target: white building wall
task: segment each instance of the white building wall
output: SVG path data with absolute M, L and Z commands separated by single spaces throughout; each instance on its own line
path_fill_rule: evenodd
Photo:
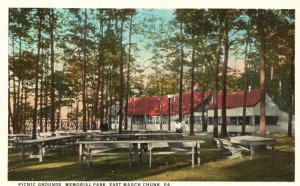
M 266 95 L 266 115 L 273 116 L 277 116 L 279 112 L 282 112 L 278 107 L 268 95 Z M 242 116 L 243 114 L 243 108 L 241 107 L 237 107 L 239 108 L 232 108 L 226 109 L 226 115 L 229 117 L 233 117 Z M 247 116 L 251 116 L 260 115 L 260 102 L 259 102 L 253 107 L 247 107 L 246 110 L 246 114 Z M 209 110 L 208 111 L 208 117 L 213 117 L 214 113 L 214 111 L 215 110 L 211 109 Z M 218 109 L 218 116 L 221 117 L 221 109 Z
M 273 116 L 278 116 L 278 121 L 276 126 L 267 126 L 267 131 L 271 133 L 287 133 L 288 123 L 288 113 L 281 111 L 278 107 L 268 95 L 266 95 L 266 115 Z M 242 117 L 243 107 L 238 108 L 226 109 L 227 117 Z M 260 115 L 260 102 L 253 107 L 247 107 L 246 114 L 247 116 L 251 116 Z M 246 125 L 246 131 L 253 133 L 258 133 L 259 129 L 259 125 Z M 240 132 L 242 125 L 228 125 L 227 127 L 229 132 Z M 160 124 L 147 124 L 146 129 L 149 130 L 156 130 L 154 131 L 160 130 Z M 178 119 L 178 115 L 171 115 L 171 132 L 176 132 L 174 127 L 175 123 L 175 119 Z M 133 130 L 145 130 L 145 124 L 133 124 Z M 184 116 L 183 119 L 183 128 L 185 132 L 189 132 L 190 126 L 186 121 Z M 202 132 L 202 124 L 194 124 L 194 132 Z M 208 110 L 207 114 L 208 117 L 213 117 L 213 110 Z M 128 129 L 131 130 L 131 117 L 128 117 Z M 208 123 L 208 132 L 213 132 L 213 126 Z M 162 130 L 168 130 L 168 124 L 162 124 Z M 112 124 L 112 129 L 118 129 L 118 124 Z M 202 112 L 195 112 L 194 115 L 197 116 L 202 116 Z M 221 109 L 218 109 L 218 116 L 221 117 Z M 221 127 L 219 124 L 219 131 L 221 131 Z
M 152 131 L 156 131 L 160 130 L 160 124 L 147 124 L 146 126 L 146 130 Z M 175 115 L 171 116 L 171 127 L 170 125 L 171 132 L 176 132 L 175 127 L 175 119 L 178 119 L 178 115 Z M 182 126 L 183 124 L 183 131 L 188 132 L 190 131 L 190 126 L 187 122 L 183 116 Z M 143 124 L 133 124 L 132 126 L 133 130 L 145 130 L 145 125 Z M 194 124 L 194 131 L 197 132 L 201 132 L 202 130 L 202 125 L 200 124 Z M 167 131 L 168 129 L 168 124 L 162 124 L 162 130 Z M 128 128 L 130 131 L 131 127 L 131 118 L 129 115 L 128 120 Z M 112 129 L 118 129 L 118 125 L 116 124 L 112 124 Z M 201 115 L 198 112 L 197 116 L 202 116 L 202 112 Z M 195 115 L 196 117 L 196 114 Z M 124 129 L 124 126 L 123 127 Z
M 268 125 L 266 126 L 266 130 L 271 133 L 287 133 L 288 127 L 288 113 L 285 112 L 279 109 L 279 108 L 274 102 L 267 94 L 266 97 L 266 116 L 278 116 L 277 126 L 272 126 Z M 238 107 L 240 108 L 236 108 L 226 109 L 226 113 L 227 117 L 241 117 L 243 112 L 243 107 Z M 253 107 L 247 107 L 246 114 L 248 116 L 259 116 L 260 114 L 260 102 L 259 102 Z M 241 129 L 241 125 L 227 125 L 227 130 L 231 132 L 239 132 L 243 129 Z M 246 126 L 246 131 L 248 132 L 257 133 L 259 130 L 259 125 L 255 126 L 249 125 Z M 208 110 L 208 117 L 213 117 L 214 113 L 214 111 L 212 110 Z M 213 125 L 208 124 L 208 132 L 213 132 Z M 221 109 L 218 109 L 218 116 L 221 117 Z M 222 126 L 218 126 L 218 131 L 220 131 Z
M 273 116 L 277 116 L 280 111 L 278 107 L 268 95 L 266 95 L 266 103 L 265 107 L 266 111 L 266 115 Z M 260 115 L 260 102 L 253 107 L 254 115 Z
M 226 113 L 227 117 L 233 117 L 242 116 L 243 114 L 243 109 L 241 106 L 240 108 L 236 108 L 226 109 Z M 254 107 L 247 107 L 246 111 L 246 115 L 249 116 L 253 116 L 255 111 L 254 112 Z M 215 110 L 211 109 L 209 110 L 208 111 L 208 117 L 213 117 L 214 115 L 214 111 Z M 223 110 L 219 109 L 218 110 L 218 115 L 220 118 L 222 114 L 221 111 Z

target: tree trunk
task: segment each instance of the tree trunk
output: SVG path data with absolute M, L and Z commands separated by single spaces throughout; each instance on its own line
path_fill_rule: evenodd
M 202 99 L 201 97 L 202 101 L 202 119 L 201 117 L 202 121 L 202 132 L 206 132 L 207 130 L 207 125 L 205 117 L 205 107 L 204 96 L 205 92 L 205 88 L 203 85 L 202 94 Z
M 60 129 L 61 127 L 61 122 L 60 124 L 61 116 L 61 107 L 62 97 L 62 93 L 61 92 L 57 93 L 59 94 L 58 97 L 59 95 L 58 105 L 59 113 L 58 111 L 57 122 L 57 129 Z
M 108 107 L 109 103 L 109 99 L 108 94 L 109 96 L 109 91 L 108 87 L 109 85 L 109 81 L 108 77 L 107 77 L 106 76 L 106 81 L 105 88 L 106 86 L 105 93 L 105 121 L 108 122 L 108 113 L 109 105 Z M 107 75 L 108 76 L 108 73 Z
M 180 40 L 181 38 L 180 45 L 180 77 L 179 82 L 180 80 L 179 85 L 179 106 L 178 104 L 179 110 L 178 108 L 179 119 L 178 117 L 179 122 L 182 122 L 182 98 L 183 84 L 182 86 L 183 78 L 183 60 L 184 56 L 183 49 L 183 24 L 181 19 L 180 26 Z
M 192 62 L 191 75 L 191 92 L 190 99 L 191 97 L 190 114 L 190 131 L 189 135 L 192 136 L 194 136 L 194 87 L 195 75 L 194 71 L 195 65 L 195 46 L 194 35 L 191 37 L 193 37 L 193 41 L 192 56 L 192 60 L 191 58 Z
M 16 121 L 17 116 L 16 118 L 17 115 L 16 113 L 17 111 L 17 97 L 16 82 L 16 78 L 17 77 L 13 76 L 13 122 L 12 120 L 13 124 L 12 122 L 13 132 L 15 134 L 17 132 L 16 127 L 17 129 L 16 125 L 17 119 Z
M 37 55 L 35 65 L 35 88 L 34 103 L 33 120 L 32 138 L 35 139 L 36 139 L 36 134 L 37 116 L 38 98 L 38 93 L 39 75 L 39 59 L 40 55 L 41 41 L 41 33 L 43 17 L 42 13 L 40 9 L 37 9 L 38 13 L 37 13 L 39 17 L 38 35 Z
M 49 91 L 48 93 L 49 86 L 48 79 L 49 81 L 48 77 L 49 71 L 49 65 L 47 60 L 46 64 L 45 75 L 45 91 L 44 96 L 45 94 L 45 99 L 43 100 L 45 100 L 44 104 L 45 110 L 45 120 L 44 127 L 46 133 L 48 130 L 48 124 L 47 126 L 48 122 L 48 103 Z
M 115 78 L 113 78 L 113 85 L 115 85 L 114 88 L 114 123 L 117 117 L 117 111 L 118 113 L 117 108 L 117 103 L 118 95 L 117 97 L 118 92 L 117 91 L 117 85 L 116 87 L 117 82 Z M 113 77 L 117 76 L 117 72 L 115 71 L 116 67 L 116 65 L 113 65 Z
M 20 80 L 18 77 L 18 83 L 16 97 L 16 112 L 14 112 L 15 116 L 15 133 L 19 133 L 20 132 L 19 129 L 19 125 L 20 109 L 19 105 L 20 97 Z M 19 62 L 21 65 L 22 59 L 22 38 L 20 35 L 19 40 Z
M 28 81 L 26 81 L 26 86 L 25 84 L 26 88 L 25 91 L 24 104 L 25 104 L 24 107 L 24 115 L 23 128 L 23 132 L 25 135 L 26 131 L 26 126 L 27 112 L 26 113 L 27 109 L 27 104 L 28 92 L 28 88 L 27 88 L 29 85 L 28 86 Z
M 266 55 L 266 51 L 265 36 L 265 32 L 263 22 L 264 19 L 262 14 L 263 14 L 262 10 L 260 8 L 258 11 L 257 25 L 259 37 L 260 45 L 260 95 L 261 99 L 260 104 L 260 136 L 264 137 L 266 136 L 266 132 L 265 113 L 265 96 L 266 92 L 265 79 L 265 73 Z
M 79 125 L 78 127 L 79 123 L 78 119 L 79 113 L 79 94 L 78 97 L 76 100 L 76 130 L 80 129 L 79 128 Z
M 101 88 L 100 92 L 101 96 L 100 102 L 101 100 L 100 105 L 100 123 L 103 123 L 104 121 L 104 83 L 105 85 L 104 76 L 104 63 L 101 68 Z
M 248 65 L 247 61 L 248 57 L 248 45 L 250 44 L 249 54 L 251 50 L 250 38 L 249 34 L 246 43 L 245 53 L 244 64 L 245 65 L 244 68 L 244 90 L 243 107 L 243 118 L 242 131 L 242 135 L 245 135 L 246 129 L 246 121 L 247 123 L 246 117 L 247 101 L 247 92 L 249 83 L 248 82 Z
M 162 120 L 163 116 L 163 97 L 162 95 L 159 99 L 159 104 L 160 118 L 160 128 L 161 132 L 163 129 L 162 124 L 163 124 Z M 163 96 L 163 93 L 162 94 Z
M 289 114 L 288 129 L 288 136 L 291 137 L 292 135 L 292 124 L 295 106 L 295 84 L 294 80 L 295 76 L 294 72 L 295 68 L 295 50 L 293 47 L 292 52 L 292 60 L 290 66 L 290 84 L 291 87 L 290 92 L 290 110 Z
M 16 78 L 17 77 L 13 76 L 13 118 L 12 122 L 13 132 L 15 135 L 16 131 L 16 116 L 17 114 L 16 115 L 17 109 L 17 104 L 16 106 L 17 102 L 16 87 Z
M 108 97 L 109 95 L 109 109 L 110 107 L 109 112 L 109 130 L 113 129 L 112 128 L 111 121 L 112 123 L 112 117 L 111 119 L 112 113 L 112 108 L 113 104 L 112 100 L 113 102 L 112 98 L 113 94 L 109 94 Z M 109 86 L 109 90 L 112 90 L 112 81 L 113 83 L 112 78 L 112 71 L 111 69 L 109 75 L 110 79 Z
M 88 99 L 89 101 L 88 96 L 88 84 L 89 86 L 87 79 L 86 81 L 86 106 L 87 120 L 87 130 L 91 130 L 90 119 L 90 109 L 89 102 Z
M 50 116 L 51 132 L 55 132 L 55 86 L 54 69 L 54 11 L 52 8 L 50 11 L 50 31 L 50 36 L 51 54 L 51 83 L 50 87 L 51 109 Z
M 82 92 L 82 96 L 83 114 L 83 131 L 85 132 L 87 131 L 86 116 L 86 111 L 87 113 L 86 106 L 86 77 L 87 59 L 86 53 L 87 51 L 86 43 L 87 31 L 87 11 L 85 8 L 84 15 L 84 47 L 84 53 L 83 70 L 83 75 Z
M 18 135 L 20 132 L 20 119 L 21 115 L 20 112 L 21 114 L 20 109 L 20 90 L 21 84 L 19 79 L 17 90 L 17 106 L 16 111 L 17 109 L 16 114 L 16 128 Z
M 128 59 L 127 72 L 126 85 L 125 102 L 125 124 L 124 129 L 127 130 L 128 126 L 128 102 L 130 89 L 129 85 L 130 79 L 130 71 L 131 55 L 131 39 L 132 31 L 132 27 L 133 13 L 130 18 L 129 35 L 129 42 L 128 55 Z M 132 115 L 131 118 L 132 120 Z
M 11 134 L 12 131 L 10 130 L 11 126 L 13 128 L 12 126 L 13 122 L 13 117 L 11 107 L 11 95 L 10 90 L 11 82 L 10 84 L 11 80 L 11 78 L 12 78 L 9 70 L 8 75 L 8 80 L 9 80 L 8 84 L 9 82 L 8 87 L 8 108 L 9 112 L 8 115 L 9 113 L 8 118 L 8 134 Z M 14 46 L 14 37 L 13 35 L 12 42 L 13 42 L 12 45 L 12 49 L 13 63 L 15 63 L 15 59 Z
M 40 70 L 41 74 L 40 91 L 40 107 L 39 118 L 40 132 L 43 132 L 43 116 L 42 112 L 43 106 L 43 87 L 44 89 L 43 84 L 44 86 L 43 79 L 43 75 L 44 77 L 43 70 L 43 48 L 42 51 L 41 58 L 42 56 L 41 62 L 41 66 Z
M 229 44 L 228 40 L 229 24 L 229 20 L 228 14 L 225 19 L 224 42 L 224 59 L 223 72 L 222 93 L 222 118 L 221 133 L 221 137 L 225 138 L 226 137 L 228 136 L 227 126 L 226 105 L 227 86 L 227 76 L 228 60 Z
M 118 133 L 121 134 L 122 134 L 122 130 L 123 112 L 123 99 L 124 97 L 123 92 L 124 88 L 124 84 L 123 77 L 124 79 L 123 70 L 123 48 L 122 44 L 123 36 L 123 29 L 124 21 L 122 18 L 121 25 L 121 31 L 119 40 L 120 56 L 120 66 L 119 70 L 120 76 L 119 83 L 120 81 L 119 99 L 119 129 Z
M 9 77 L 8 78 L 9 82 L 8 87 L 8 134 L 11 134 L 10 127 L 11 127 L 12 115 L 11 107 L 10 98 L 11 100 L 10 93 L 10 72 L 8 72 Z
M 219 76 L 218 78 L 219 70 L 219 64 L 221 51 L 222 29 L 222 22 L 221 17 L 219 14 L 220 23 L 219 27 L 218 42 L 217 54 L 216 55 L 215 62 L 213 88 L 213 100 L 214 110 L 213 127 L 213 138 L 217 138 L 218 136 L 218 88 L 218 82 Z
M 24 102 L 24 79 L 22 79 L 21 82 L 20 99 L 20 110 L 19 114 L 20 118 L 19 122 L 20 124 L 19 128 L 19 132 L 20 134 L 23 130 L 24 113 L 25 112 L 24 105 L 23 100 Z
M 99 51 L 98 68 L 98 76 L 96 90 L 94 96 L 94 100 L 93 113 L 93 117 L 97 118 L 96 117 L 97 113 L 98 113 L 98 109 L 99 95 L 100 90 L 101 78 L 102 77 L 101 74 L 101 62 L 103 59 L 103 52 L 101 46 L 99 46 Z

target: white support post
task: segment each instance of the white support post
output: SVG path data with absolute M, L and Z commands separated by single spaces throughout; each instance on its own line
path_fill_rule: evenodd
M 82 148 L 83 144 L 79 144 L 79 161 L 81 166 L 82 164 L 82 152 L 83 146 Z
M 44 151 L 43 153 L 44 149 L 42 146 L 42 144 L 38 144 L 39 152 L 39 162 L 42 162 L 43 158 L 43 155 Z

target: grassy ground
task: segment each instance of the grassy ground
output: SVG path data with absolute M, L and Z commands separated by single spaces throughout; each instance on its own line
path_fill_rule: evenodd
M 274 159 L 270 158 L 271 150 L 270 148 L 263 152 L 258 152 L 254 161 L 250 161 L 250 153 L 243 153 L 244 157 L 231 160 L 225 159 L 211 142 L 211 138 L 206 138 L 206 143 L 201 146 L 201 166 L 192 169 L 187 156 L 154 156 L 152 168 L 148 168 L 148 156 L 143 157 L 143 162 L 139 163 L 135 157 L 133 167 L 129 170 L 127 157 L 105 157 L 102 156 L 93 158 L 93 164 L 90 168 L 78 165 L 78 150 L 68 151 L 63 155 L 52 153 L 45 157 L 44 162 L 38 163 L 38 159 L 32 159 L 22 164 L 20 160 L 20 149 L 9 149 L 8 176 L 9 181 L 21 180 L 34 181 L 82 181 L 86 180 L 91 181 L 135 181 L 139 180 L 144 181 L 294 181 L 295 167 L 295 139 L 282 135 L 275 135 L 271 137 L 277 138 L 276 155 Z M 198 136 L 198 138 L 203 138 L 203 136 Z

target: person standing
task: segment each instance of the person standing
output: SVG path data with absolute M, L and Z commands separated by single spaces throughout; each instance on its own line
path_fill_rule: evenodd
M 175 127 L 176 133 L 182 133 L 183 131 L 183 127 L 180 121 L 177 119 L 175 123 Z

